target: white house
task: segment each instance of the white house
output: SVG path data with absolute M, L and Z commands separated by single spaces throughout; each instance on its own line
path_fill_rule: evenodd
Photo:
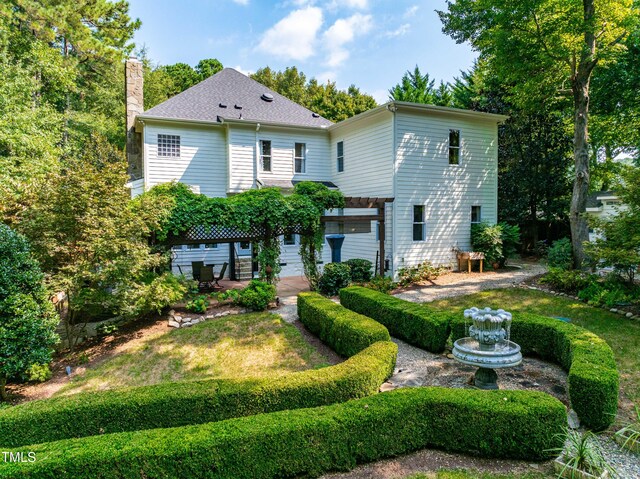
M 590 194 L 587 199 L 587 204 L 586 211 L 589 215 L 601 220 L 609 220 L 616 216 L 621 211 L 625 210 L 627 207 L 621 200 L 615 191 L 598 191 Z M 597 229 L 591 228 L 589 230 L 589 241 L 594 241 L 602 235 Z
M 469 249 L 471 222 L 497 221 L 497 175 L 498 125 L 506 116 L 421 104 L 390 102 L 335 124 L 293 102 L 233 69 L 226 69 L 144 113 L 130 114 L 130 127 L 140 135 L 142 148 L 130 161 L 138 164 L 139 178 L 131 183 L 134 196 L 160 183 L 176 180 L 188 184 L 196 191 L 212 197 L 223 197 L 253 188 L 276 186 L 286 189 L 303 180 L 320 181 L 352 197 L 387 197 L 395 200 L 386 206 L 385 257 L 389 266 L 388 274 L 394 274 L 400 269 L 429 259 L 432 263 L 455 266 L 456 262 L 452 248 Z M 227 244 L 182 247 L 175 251 L 174 267 L 186 273 L 195 259 L 222 265 L 234 252 Z M 363 232 L 346 234 L 341 258 L 365 258 L 375 262 L 378 251 L 376 223 Z M 283 238 L 282 276 L 302 274 L 297 237 Z M 251 256 L 251 244 L 232 244 L 238 257 Z M 141 75 L 134 75 L 139 64 L 128 61 L 128 77 L 141 82 Z M 324 248 L 324 262 L 330 261 L 329 247 Z M 128 85 L 128 104 L 134 89 Z M 353 210 L 361 216 L 365 210 Z

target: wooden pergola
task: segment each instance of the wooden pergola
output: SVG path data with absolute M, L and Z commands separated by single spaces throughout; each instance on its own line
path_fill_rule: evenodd
M 197 226 L 182 234 L 174 235 L 169 235 L 163 243 L 168 246 L 208 243 L 223 243 L 232 244 L 238 242 L 251 242 L 267 237 L 275 237 L 286 234 L 305 234 L 301 227 L 296 227 L 288 229 L 280 228 L 269 230 L 259 226 L 254 226 L 248 231 L 239 231 L 233 228 L 222 226 L 207 227 L 203 226 Z M 385 204 L 394 202 L 394 198 L 365 197 L 345 197 L 345 209 L 377 209 L 377 215 L 337 215 L 333 216 L 325 215 L 321 216 L 321 223 L 336 223 L 340 224 L 351 223 L 364 223 L 374 221 L 379 221 L 379 271 L 384 273 L 385 255 Z M 230 252 L 230 264 L 232 273 L 235 267 L 235 257 Z
M 379 267 L 378 271 L 383 274 L 385 270 L 385 207 L 387 203 L 392 203 L 395 198 L 381 197 L 345 197 L 345 209 L 369 209 L 373 208 L 377 209 L 377 215 L 340 215 L 332 216 L 326 215 L 321 217 L 321 222 L 326 223 L 334 222 L 337 223 L 365 223 L 375 221 L 379 222 Z

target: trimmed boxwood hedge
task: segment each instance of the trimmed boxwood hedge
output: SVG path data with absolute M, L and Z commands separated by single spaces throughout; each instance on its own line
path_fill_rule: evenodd
M 11 447 L 107 433 L 197 424 L 281 410 L 320 406 L 368 396 L 378 391 L 379 387 L 393 372 L 398 348 L 393 342 L 377 342 L 338 365 L 280 376 L 273 379 L 247 380 L 212 380 L 163 384 L 92 393 L 81 393 L 70 396 L 30 402 L 0 411 L 0 446 Z
M 483 457 L 537 460 L 548 457 L 548 450 L 562 445 L 561 432 L 566 421 L 565 407 L 556 399 L 543 393 L 516 391 L 482 391 L 436 388 L 406 388 L 345 403 L 315 408 L 278 412 L 194 426 L 113 434 L 30 446 L 37 459 L 34 463 L 9 463 L 0 468 L 0 479 L 60 479 L 65 477 L 114 479 L 147 477 L 178 478 L 210 478 L 257 479 L 317 476 L 326 471 L 352 469 L 355 465 L 430 447 L 475 454 Z
M 297 300 L 298 316 L 301 322 L 313 333 L 340 355 L 351 356 L 372 344 L 378 341 L 390 341 L 389 331 L 378 322 L 348 309 L 317 293 L 299 293 Z
M 409 302 L 365 287 L 353 286 L 340 290 L 340 301 L 343 306 L 349 309 L 372 318 L 386 326 L 392 335 L 433 353 L 439 353 L 443 351 L 450 334 L 450 324 L 452 317 L 451 313 L 437 311 L 420 304 Z
M 598 336 L 578 326 L 560 321 L 556 319 L 528 313 L 516 313 L 511 328 L 511 339 L 521 346 L 523 354 L 535 354 L 558 363 L 568 372 L 568 383 L 570 402 L 583 425 L 594 430 L 603 430 L 613 423 L 617 412 L 619 383 L 619 377 L 613 352 L 607 343 Z M 466 335 L 464 319 L 460 313 L 452 324 L 452 338 L 456 340 Z

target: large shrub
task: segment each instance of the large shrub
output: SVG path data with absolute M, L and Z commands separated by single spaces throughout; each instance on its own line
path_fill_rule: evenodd
M 514 315 L 511 329 L 511 339 L 521 346 L 523 354 L 534 354 L 558 363 L 568 374 L 570 405 L 576 412 L 583 425 L 594 430 L 603 430 L 615 421 L 618 401 L 619 376 L 612 350 L 604 340 L 583 328 L 554 319 L 533 314 L 519 313 Z M 467 335 L 464 318 L 456 316 L 452 324 L 452 339 L 454 340 Z
M 510 458 L 537 460 L 549 458 L 551 449 L 562 446 L 561 433 L 566 422 L 565 408 L 560 401 L 543 393 L 519 391 L 482 391 L 436 388 L 405 388 L 345 403 L 322 407 L 278 412 L 194 426 L 105 435 L 29 446 L 38 459 L 35 463 L 6 463 L 0 471 L 1 479 L 58 478 L 62 477 L 115 479 L 149 477 L 180 479 L 211 477 L 235 479 L 261 479 L 291 477 L 316 477 L 327 471 L 351 469 L 357 465 L 429 447 L 493 458 Z
M 300 293 L 297 302 L 299 319 L 309 330 L 330 346 L 339 354 L 346 356 L 352 356 L 377 341 L 390 341 L 389 331 L 380 323 L 370 318 L 354 312 L 316 293 Z
M 427 306 L 407 301 L 367 288 L 357 286 L 353 286 L 340 291 L 340 300 L 342 305 L 351 310 L 374 319 L 387 327 L 392 336 L 403 339 L 412 344 L 434 353 L 438 353 L 443 351 L 450 334 L 450 327 L 451 315 L 447 313 L 433 310 Z
M 251 280 L 248 285 L 239 292 L 239 296 L 237 301 L 240 305 L 255 311 L 262 311 L 266 310 L 269 304 L 275 300 L 276 294 L 276 288 L 274 285 L 264 282 L 256 280 Z
M 345 262 L 350 268 L 351 282 L 356 283 L 364 283 L 370 281 L 372 277 L 372 268 L 373 266 L 371 261 L 364 259 L 353 258 L 355 259 L 350 259 Z
M 84 393 L 30 402 L 0 411 L 0 447 L 15 447 L 69 438 L 147 429 L 165 428 L 204 423 L 275 411 L 320 406 L 368 396 L 377 392 L 380 386 L 393 372 L 397 353 L 397 346 L 388 340 L 373 344 L 338 365 L 279 376 L 271 379 L 231 380 L 208 380 L 192 382 L 180 382 L 96 392 Z
M 553 242 L 548 252 L 548 263 L 549 267 L 556 268 L 563 270 L 568 270 L 572 268 L 573 264 L 572 248 L 570 239 L 564 238 Z
M 548 284 L 554 288 L 563 292 L 574 294 L 586 288 L 597 281 L 598 277 L 592 274 L 578 270 L 567 270 L 555 267 L 552 267 L 539 281 L 544 284 Z
M 475 252 L 481 252 L 485 254 L 485 258 L 489 264 L 499 264 L 502 268 L 509 257 L 516 253 L 519 242 L 520 234 L 520 230 L 518 226 L 514 225 L 510 225 L 504 222 L 494 225 L 485 222 L 477 224 L 473 224 L 471 228 L 471 241 L 472 247 Z
M 51 358 L 51 349 L 58 339 L 55 329 L 59 319 L 55 313 L 52 305 L 48 300 L 46 291 L 43 284 L 43 275 L 38 264 L 31 254 L 27 239 L 0 222 L 0 399 L 6 400 L 5 386 L 8 379 L 25 373 L 35 364 L 47 364 Z
M 318 288 L 322 293 L 330 296 L 337 295 L 340 289 L 348 286 L 351 282 L 351 270 L 348 264 L 344 263 L 330 263 L 325 266 L 323 272 L 318 284 Z
M 438 278 L 442 274 L 446 271 L 446 268 L 442 266 L 434 267 L 430 261 L 425 261 L 415 266 L 403 268 L 399 268 L 398 272 L 399 280 L 399 284 L 402 286 L 406 286 L 411 284 Z

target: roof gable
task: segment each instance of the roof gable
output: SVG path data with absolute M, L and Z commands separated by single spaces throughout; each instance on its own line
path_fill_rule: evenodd
M 333 123 L 239 72 L 231 68 L 226 68 L 216 74 L 143 113 L 142 117 L 150 117 L 167 119 L 201 121 L 241 120 L 297 126 L 325 128 Z M 273 101 L 266 101 L 262 98 L 264 94 L 272 95 Z

